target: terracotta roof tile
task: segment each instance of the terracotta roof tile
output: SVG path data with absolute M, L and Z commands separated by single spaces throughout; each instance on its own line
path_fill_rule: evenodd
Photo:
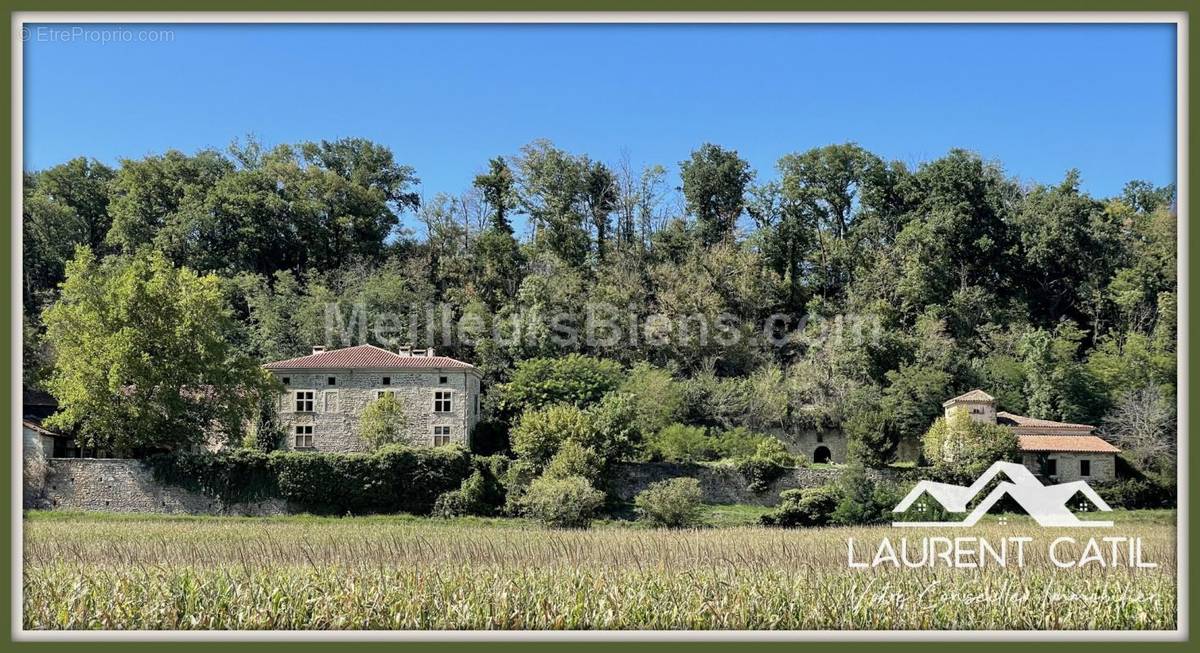
M 980 389 L 976 389 L 942 403 L 944 407 L 947 407 L 958 401 L 969 402 L 993 402 L 995 398 Z
M 1090 435 L 1018 435 L 1019 450 L 1029 452 L 1069 452 L 1092 453 L 1116 453 L 1121 450 L 1098 436 Z
M 1014 428 L 1018 435 L 1061 435 L 1086 434 L 1091 432 L 1095 427 L 1084 424 L 1059 422 L 1017 415 L 1000 410 L 997 414 L 997 423 Z
M 372 345 L 361 345 L 352 347 L 331 350 L 305 356 L 268 363 L 262 367 L 271 370 L 318 369 L 453 369 L 473 370 L 475 366 L 452 358 L 441 356 L 403 355 Z

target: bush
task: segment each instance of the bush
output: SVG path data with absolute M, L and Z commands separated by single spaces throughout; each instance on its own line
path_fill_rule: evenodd
M 670 370 L 655 367 L 648 363 L 642 362 L 634 365 L 620 387 L 620 392 L 633 398 L 634 408 L 636 415 L 636 424 L 646 433 L 656 433 L 680 418 L 684 410 L 684 389 L 681 383 L 675 380 Z
M 471 456 L 458 446 L 421 449 L 392 445 L 371 454 L 276 452 L 268 454 L 250 450 L 237 450 L 230 452 L 181 452 L 150 457 L 145 461 L 159 481 L 199 491 L 228 503 L 280 497 L 305 511 L 322 514 L 355 514 L 404 512 L 428 515 L 438 496 L 460 487 L 473 471 Z
M 477 470 L 462 483 L 459 489 L 450 491 L 442 494 L 437 497 L 431 512 L 433 516 L 448 518 L 467 515 L 484 516 L 490 515 L 495 508 L 486 502 L 486 492 L 484 476 Z
M 761 517 L 760 522 L 766 526 L 791 527 L 817 527 L 829 525 L 833 513 L 842 497 L 838 489 L 831 486 L 813 488 L 788 490 L 782 493 L 780 503 L 773 512 Z
M 1095 488 L 1097 492 L 1111 507 L 1129 509 L 1175 508 L 1176 504 L 1176 487 L 1173 480 L 1149 476 L 1138 479 L 1128 479 Z
M 513 373 L 510 381 L 497 388 L 497 407 L 502 416 L 508 418 L 532 410 L 539 410 L 561 403 L 583 408 L 599 401 L 604 395 L 618 386 L 622 377 L 621 366 L 616 361 L 603 360 L 577 354 L 557 358 L 539 358 L 526 360 L 519 363 Z
M 770 437 L 765 437 L 759 443 L 752 456 L 736 461 L 736 465 L 739 471 L 747 481 L 747 488 L 754 492 L 765 492 L 772 483 L 785 473 L 788 469 L 796 467 L 803 463 L 803 459 L 787 451 L 786 447 L 778 438 Z
M 279 495 L 277 480 L 270 466 L 271 455 L 256 450 L 236 449 L 217 452 L 199 451 L 194 452 L 186 451 L 153 455 L 143 460 L 143 464 L 149 467 L 155 479 L 161 483 L 178 486 L 210 496 L 228 504 L 263 499 Z
M 548 526 L 558 528 L 585 528 L 589 526 L 596 512 L 604 503 L 604 494 L 594 488 L 588 480 L 579 476 L 558 479 L 541 477 L 533 482 L 520 500 L 522 514 L 539 521 Z
M 760 518 L 763 525 L 789 527 L 801 526 L 805 527 L 835 525 L 847 526 L 885 523 L 892 520 L 891 510 L 901 499 L 899 491 L 891 484 L 876 482 L 867 476 L 862 468 L 850 468 L 836 483 L 822 487 L 799 490 L 789 490 L 781 493 L 781 501 L 775 511 Z
M 702 494 L 698 480 L 694 478 L 674 478 L 652 484 L 635 497 L 635 506 L 640 517 L 656 527 L 680 528 L 693 527 L 699 524 Z
M 543 477 L 560 479 L 575 476 L 583 477 L 594 483 L 600 478 L 603 465 L 603 461 L 593 449 L 584 447 L 573 441 L 568 441 L 561 446 L 559 450 L 547 465 L 543 473 Z
M 520 458 L 528 461 L 540 470 L 557 453 L 563 442 L 570 440 L 581 442 L 589 440 L 591 427 L 589 418 L 586 412 L 573 406 L 565 405 L 557 405 L 524 413 L 511 433 L 513 450 Z
M 996 461 L 1015 460 L 1018 452 L 1017 438 L 1013 430 L 999 425 L 974 421 L 964 409 L 958 409 L 951 412 L 949 417 L 938 418 L 922 438 L 924 458 L 933 466 L 935 474 L 949 482 L 969 482 L 984 472 Z
M 379 398 L 369 402 L 363 410 L 358 426 L 359 436 L 373 450 L 391 444 L 412 444 L 413 431 L 408 428 L 408 419 L 403 404 L 390 394 L 385 394 Z
M 680 424 L 673 424 L 657 433 L 649 442 L 647 448 L 652 457 L 671 462 L 690 463 L 715 459 L 716 455 L 713 441 L 708 437 L 704 428 Z
M 581 445 L 593 449 L 605 462 L 631 458 L 644 438 L 634 398 L 628 394 L 613 392 L 605 396 L 602 400 L 587 411 L 590 426 L 583 439 L 575 438 Z
M 720 458 L 738 459 L 752 457 L 766 436 L 756 433 L 745 427 L 738 427 L 725 430 L 713 438 L 716 452 Z

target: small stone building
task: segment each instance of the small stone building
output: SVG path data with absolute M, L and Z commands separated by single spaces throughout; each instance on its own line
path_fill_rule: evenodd
M 369 402 L 390 394 L 405 407 L 411 442 L 416 445 L 437 446 L 455 443 L 470 447 L 472 433 L 479 419 L 481 375 L 473 365 L 452 358 L 435 355 L 433 350 L 402 348 L 396 353 L 371 344 L 332 350 L 315 346 L 311 355 L 266 364 L 264 368 L 276 376 L 286 390 L 279 398 L 279 414 L 286 433 L 286 448 L 303 451 L 351 452 L 366 450 L 366 445 L 358 436 L 359 418 Z
M 966 410 L 974 421 L 1001 425 L 1013 429 L 1017 436 L 1022 463 L 1037 476 L 1055 482 L 1085 481 L 1100 484 L 1116 481 L 1116 455 L 1120 450 L 1110 443 L 1095 435 L 1093 426 L 1089 425 L 1058 422 L 1028 417 L 996 410 L 995 399 L 985 392 L 977 389 L 943 403 L 946 417 L 954 410 Z

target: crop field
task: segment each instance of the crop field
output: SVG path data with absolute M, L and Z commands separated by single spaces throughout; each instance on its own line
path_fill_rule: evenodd
M 1114 529 L 1042 529 L 992 520 L 970 529 L 899 529 L 888 527 L 788 530 L 738 526 L 673 532 L 610 524 L 585 531 L 553 531 L 518 520 L 445 521 L 411 518 L 190 518 L 33 514 L 24 520 L 24 625 L 33 629 L 1065 629 L 1171 629 L 1177 623 L 1174 513 L 1116 513 Z M 945 565 L 850 568 L 847 539 L 854 538 L 858 558 L 869 561 L 881 539 L 971 536 L 998 542 L 1017 534 L 1034 537 L 1024 548 L 1024 564 L 959 570 Z M 1050 541 L 1062 536 L 1084 541 L 1118 535 L 1142 538 L 1140 558 L 1158 565 L 1150 569 L 1108 564 L 1059 569 L 1047 558 Z

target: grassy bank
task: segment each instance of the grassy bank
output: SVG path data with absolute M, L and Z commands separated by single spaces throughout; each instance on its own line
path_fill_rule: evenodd
M 998 541 L 1015 533 L 1033 536 L 1023 568 L 847 569 L 847 537 L 861 543 L 926 534 L 887 527 L 793 530 L 740 527 L 673 532 L 610 525 L 589 531 L 549 531 L 519 520 L 472 523 L 400 517 L 348 518 L 190 518 L 33 514 L 25 523 L 25 625 L 30 628 L 223 629 L 299 628 L 382 629 L 599 628 L 834 629 L 989 628 L 1150 629 L 1173 627 L 1175 618 L 1175 530 L 1162 513 L 1126 521 L 1119 534 L 1144 537 L 1144 558 L 1156 562 L 1158 568 L 1133 570 L 1123 567 L 1054 568 L 1046 557 L 1046 546 L 1055 536 L 1100 537 L 1119 533 L 1045 529 L 990 523 L 965 531 L 941 531 L 929 534 L 982 536 Z

